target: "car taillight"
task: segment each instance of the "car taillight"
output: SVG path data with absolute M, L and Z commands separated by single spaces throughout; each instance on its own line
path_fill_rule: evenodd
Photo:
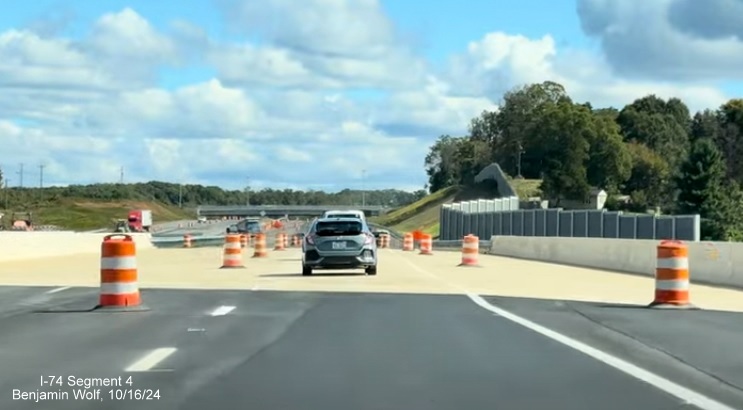
M 374 243 L 375 239 L 375 237 L 371 234 L 367 233 L 365 234 L 366 238 L 364 244 L 366 245 Z
M 305 238 L 308 244 L 313 245 L 315 244 L 315 239 L 313 235 L 307 235 Z

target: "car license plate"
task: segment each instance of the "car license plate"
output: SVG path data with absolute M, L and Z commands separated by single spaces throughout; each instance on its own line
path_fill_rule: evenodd
M 346 249 L 346 242 L 333 242 L 332 247 L 333 249 L 338 250 Z

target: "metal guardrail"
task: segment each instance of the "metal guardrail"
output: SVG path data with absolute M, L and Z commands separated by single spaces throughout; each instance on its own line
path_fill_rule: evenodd
M 175 235 L 171 236 L 164 236 L 152 237 L 151 241 L 154 246 L 158 248 L 176 248 L 183 247 L 184 242 L 183 235 Z M 218 246 L 223 244 L 225 235 L 192 235 L 192 247 Z
M 367 222 L 367 224 L 370 228 L 375 229 L 380 229 L 385 230 L 389 232 L 393 239 L 396 239 L 402 241 L 403 239 L 403 234 L 388 227 L 372 222 Z
M 197 234 L 192 234 L 192 247 L 221 246 L 224 242 L 225 234 L 217 235 L 201 235 Z M 182 247 L 184 242 L 183 235 L 164 236 L 151 237 L 151 241 L 155 247 L 162 248 L 177 248 Z M 434 250 L 438 249 L 450 251 L 461 251 L 463 240 L 432 240 Z M 480 253 L 489 253 L 491 246 L 491 240 L 479 240 L 479 247 Z M 393 241 L 390 245 L 394 248 L 400 248 L 402 244 L 402 236 L 396 236 L 391 232 Z M 383 227 L 381 229 L 388 229 Z
M 462 240 L 433 240 L 432 242 L 434 250 L 438 248 L 441 249 L 452 250 L 461 250 L 463 242 Z M 480 253 L 489 253 L 491 246 L 491 240 L 479 240 L 479 249 Z

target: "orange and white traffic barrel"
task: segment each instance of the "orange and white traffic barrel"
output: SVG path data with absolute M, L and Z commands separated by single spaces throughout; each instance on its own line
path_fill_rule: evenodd
M 98 308 L 115 308 L 124 309 L 142 307 L 140 293 L 138 286 L 138 272 L 135 241 L 131 235 L 105 235 L 101 247 L 100 272 L 100 294 Z
M 285 250 L 284 235 L 286 235 L 282 233 L 278 233 L 275 237 L 275 243 L 274 250 L 277 251 L 281 251 Z
M 223 248 L 223 262 L 221 268 L 244 268 L 242 258 L 241 239 L 241 235 L 235 234 L 225 235 L 225 240 Z
M 241 248 L 246 248 L 248 245 L 248 235 L 245 234 L 241 234 L 240 237 L 240 244 Z
M 192 235 L 188 234 L 187 234 L 183 236 L 183 247 L 186 248 L 191 248 L 192 246 Z
M 433 255 L 432 247 L 433 245 L 432 240 L 432 236 L 427 234 L 423 234 L 420 239 L 419 241 L 420 255 Z
M 414 249 L 414 241 L 413 234 L 411 233 L 405 233 L 403 239 L 402 251 L 413 251 Z
M 385 233 L 384 233 L 380 235 L 381 243 L 381 248 L 389 248 L 390 246 L 390 235 Z
M 266 239 L 266 235 L 263 233 L 259 233 L 255 235 L 254 248 L 254 252 L 253 257 L 256 258 L 267 257 L 268 253 Z
M 462 246 L 462 253 L 461 262 L 458 266 L 479 266 L 478 260 L 479 254 L 479 237 L 470 234 L 463 237 Z
M 289 238 L 288 234 L 284 233 L 282 233 L 282 237 L 283 245 L 285 249 L 289 248 Z
M 297 234 L 296 234 L 292 236 L 292 247 L 300 247 L 301 245 L 301 240 L 299 235 Z
M 667 240 L 661 242 L 657 247 L 657 256 L 655 278 L 655 294 L 654 299 L 650 306 L 691 307 L 689 290 L 690 286 L 689 261 L 688 254 L 688 246 L 681 241 L 673 240 Z

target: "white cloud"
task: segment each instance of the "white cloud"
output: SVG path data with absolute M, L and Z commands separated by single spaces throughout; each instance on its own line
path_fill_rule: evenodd
M 559 48 L 550 35 L 532 39 L 515 33 L 485 33 L 436 70 L 408 46 L 377 0 L 312 0 L 307 2 L 223 0 L 222 5 L 233 25 L 249 37 L 261 36 L 261 42 L 220 41 L 218 34 L 184 21 L 171 21 L 166 32 L 158 29 L 131 8 L 106 14 L 94 21 L 89 37 L 72 40 L 53 35 L 58 31 L 49 27 L 41 32 L 16 29 L 0 30 L 0 139 L 4 144 L 0 159 L 12 179 L 18 163 L 26 163 L 30 182 L 35 164 L 45 163 L 45 179 L 50 183 L 117 182 L 123 165 L 126 181 L 154 179 L 215 184 L 241 189 L 250 177 L 251 187 L 284 187 L 324 189 L 360 188 L 364 169 L 366 187 L 420 188 L 424 185 L 423 159 L 431 142 L 440 134 L 462 135 L 471 119 L 484 110 L 494 110 L 503 93 L 517 85 L 552 80 L 564 84 L 575 100 L 590 101 L 596 106 L 621 106 L 647 93 L 681 97 L 694 109 L 714 107 L 726 98 L 718 88 L 705 84 L 622 78 L 613 72 L 612 60 L 586 51 Z M 207 64 L 217 73 L 214 78 L 165 89 L 156 80 L 162 67 Z M 630 27 L 616 22 L 635 12 L 616 2 L 604 1 L 602 8 L 594 0 L 594 16 L 583 21 L 595 32 L 608 33 Z
M 385 15 L 379 0 L 307 0 L 300 2 L 289 0 L 274 0 L 259 2 L 248 0 L 228 0 L 222 2 L 226 8 L 225 12 L 230 22 L 239 30 L 263 35 L 267 40 L 281 47 L 317 55 L 337 55 L 356 58 L 379 58 L 391 50 L 397 50 L 396 43 L 398 39 L 393 22 Z
M 477 116 L 485 110 L 496 110 L 496 105 L 483 94 L 471 93 L 464 95 L 459 91 L 467 87 L 466 83 L 471 77 L 456 77 L 452 79 L 453 87 L 439 79 L 429 76 L 427 85 L 418 90 L 401 92 L 394 94 L 374 111 L 373 123 L 378 125 L 392 134 L 411 132 L 430 138 L 434 138 L 441 134 L 460 134 L 464 132 L 471 119 Z M 460 78 L 464 84 L 460 86 Z
M 510 35 L 503 33 L 491 33 L 484 36 L 481 40 L 470 44 L 466 53 L 453 57 L 448 77 L 453 84 L 463 84 L 463 88 L 469 95 L 487 95 L 495 101 L 506 91 L 516 86 L 550 80 L 563 84 L 574 99 L 580 101 L 589 101 L 595 106 L 611 106 L 620 107 L 644 95 L 653 93 L 666 98 L 675 96 L 683 99 L 692 110 L 717 107 L 727 98 L 716 86 L 691 83 L 625 79 L 613 74 L 610 66 L 602 57 L 585 51 L 573 50 L 558 50 L 554 41 L 549 35 L 538 39 L 529 39 L 519 35 Z
M 289 50 L 274 48 L 263 48 L 248 44 L 240 44 L 241 45 L 216 46 L 209 50 L 208 59 L 217 69 L 220 75 L 227 83 L 248 87 L 256 85 L 283 88 L 342 88 L 343 84 L 338 81 L 313 72 L 305 66 L 302 62 L 295 58 Z
M 176 48 L 172 40 L 157 32 L 148 21 L 131 9 L 126 8 L 116 13 L 108 13 L 99 18 L 94 25 L 87 44 L 98 56 L 110 59 L 112 62 L 123 63 L 161 62 L 176 59 Z
M 300 2 L 289 0 L 274 0 L 258 2 L 250 0 L 221 0 L 220 4 L 227 19 L 235 30 L 264 38 L 271 46 L 258 48 L 247 45 L 233 45 L 225 47 L 216 47 L 209 53 L 211 61 L 228 83 L 256 85 L 289 86 L 300 88 L 331 88 L 370 87 L 395 89 L 416 87 L 425 80 L 426 64 L 405 45 L 393 22 L 388 18 L 379 0 L 308 0 Z
M 670 79 L 692 81 L 743 78 L 743 3 L 736 0 L 655 0 L 651 1 L 629 0 L 578 0 L 578 11 L 585 33 L 600 40 L 603 50 L 612 69 L 622 75 L 643 79 L 658 80 Z

